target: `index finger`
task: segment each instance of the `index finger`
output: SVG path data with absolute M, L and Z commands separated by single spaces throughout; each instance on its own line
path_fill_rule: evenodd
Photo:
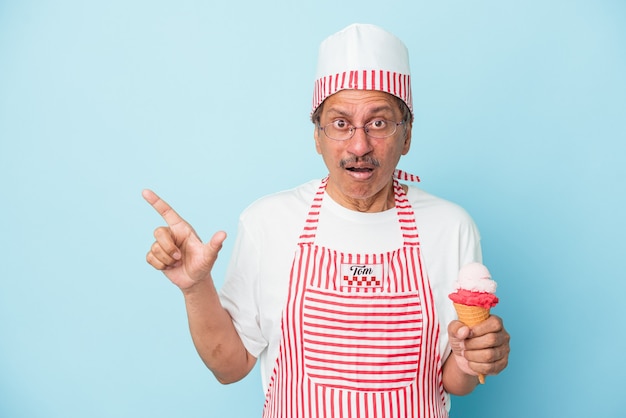
M 152 190 L 146 189 L 142 191 L 143 198 L 156 210 L 170 227 L 175 225 L 179 223 L 185 222 L 181 216 L 166 202 L 162 199 L 155 193 Z
M 487 319 L 477 324 L 472 327 L 472 333 L 474 337 L 485 335 L 491 333 L 497 333 L 503 330 L 503 326 L 502 321 L 500 317 L 494 315 L 490 315 Z

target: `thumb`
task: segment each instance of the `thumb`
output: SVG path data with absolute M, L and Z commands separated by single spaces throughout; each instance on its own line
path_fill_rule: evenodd
M 471 333 L 470 328 L 458 320 L 454 320 L 448 324 L 449 343 L 452 351 L 453 357 L 459 369 L 463 372 L 469 375 L 476 375 L 469 365 L 469 361 L 465 357 L 465 340 L 470 337 Z
M 222 245 L 228 235 L 223 231 L 217 231 L 212 237 L 209 242 L 205 244 L 204 249 L 204 255 L 205 259 L 211 268 L 215 262 L 218 256 L 219 251 L 222 249 Z
M 449 323 L 448 328 L 449 342 L 451 346 L 453 352 L 458 355 L 462 355 L 465 348 L 464 343 L 465 339 L 469 338 L 471 333 L 470 328 L 461 322 L 460 321 L 454 320 Z

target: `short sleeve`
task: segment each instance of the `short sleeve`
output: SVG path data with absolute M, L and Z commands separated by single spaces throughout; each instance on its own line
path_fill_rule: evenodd
M 220 298 L 223 306 L 229 312 L 239 336 L 249 353 L 256 357 L 266 348 L 267 342 L 263 336 L 260 325 L 259 302 L 258 296 L 260 253 L 259 248 L 240 219 L 238 232 L 229 264 L 225 281 L 220 291 Z

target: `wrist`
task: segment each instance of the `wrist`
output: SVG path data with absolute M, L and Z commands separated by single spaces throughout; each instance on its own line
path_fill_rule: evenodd
M 180 289 L 185 299 L 192 299 L 198 297 L 206 298 L 207 295 L 213 294 L 217 294 L 217 290 L 216 290 L 212 280 L 209 276 L 207 279 L 197 281 L 186 287 Z
M 463 396 L 472 392 L 479 383 L 479 379 L 476 373 L 470 368 L 468 364 L 462 365 L 462 363 L 467 363 L 467 360 L 462 356 L 452 353 L 448 358 L 444 364 L 443 379 L 444 388 L 448 393 L 459 396 Z

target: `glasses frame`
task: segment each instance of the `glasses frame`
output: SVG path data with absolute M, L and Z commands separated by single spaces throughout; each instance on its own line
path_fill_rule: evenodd
M 362 126 L 358 127 L 348 123 L 350 135 L 344 139 L 339 139 L 331 137 L 326 131 L 326 127 L 331 125 L 335 122 L 331 122 L 323 126 L 322 127 L 318 119 L 317 125 L 320 130 L 324 132 L 325 136 L 330 139 L 341 142 L 346 141 L 352 138 L 358 129 L 363 129 L 366 136 L 376 139 L 384 139 L 393 136 L 397 131 L 397 127 L 406 123 L 405 119 L 399 122 L 383 119 L 376 119 Z M 383 136 L 374 136 L 369 133 L 367 128 L 373 123 L 381 120 L 389 123 L 390 124 L 394 125 L 394 131 L 387 135 Z

